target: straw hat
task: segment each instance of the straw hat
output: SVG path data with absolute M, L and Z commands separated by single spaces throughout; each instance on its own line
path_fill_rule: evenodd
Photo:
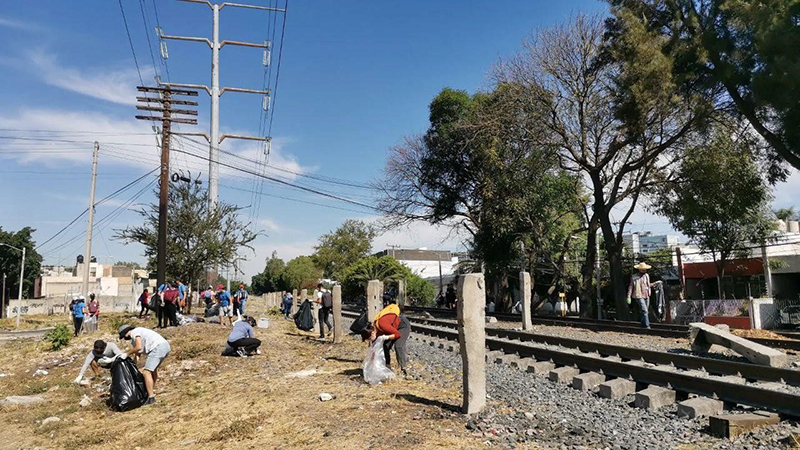
M 642 262 L 641 262 L 633 267 L 636 269 L 643 270 L 647 270 L 651 268 L 651 266 L 646 263 Z

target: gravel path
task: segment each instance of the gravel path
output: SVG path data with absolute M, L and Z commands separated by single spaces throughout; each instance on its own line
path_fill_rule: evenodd
M 545 378 L 517 370 L 505 365 L 489 364 L 486 369 L 490 406 L 478 416 L 467 420 L 466 427 L 483 438 L 503 448 L 514 448 L 523 443 L 554 449 L 606 448 L 611 449 L 663 449 L 686 448 L 735 449 L 768 449 L 787 448 L 791 440 L 790 434 L 800 435 L 800 428 L 796 422 L 785 421 L 778 425 L 761 428 L 734 441 L 721 440 L 711 437 L 705 430 L 709 419 L 687 419 L 677 417 L 675 405 L 655 411 L 648 411 L 631 407 L 633 396 L 623 402 L 604 399 L 593 394 L 576 390 L 568 386 L 552 382 Z M 460 388 L 461 359 L 458 354 L 435 348 L 412 338 L 408 347 L 414 378 L 426 382 L 435 383 L 454 388 Z M 558 330 L 570 330 L 562 327 L 546 327 Z

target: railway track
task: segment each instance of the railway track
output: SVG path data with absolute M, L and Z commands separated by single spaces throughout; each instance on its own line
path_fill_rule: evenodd
M 549 317 L 533 316 L 533 324 L 557 326 L 566 326 L 597 331 L 611 331 L 623 333 L 656 336 L 668 338 L 689 338 L 689 327 L 685 325 L 656 323 L 651 324 L 651 329 L 641 328 L 638 322 L 604 320 L 570 317 Z M 800 333 L 784 332 L 777 332 L 788 338 L 786 339 L 749 338 L 749 340 L 766 346 L 788 350 L 800 351 Z M 437 308 L 425 308 L 408 306 L 404 308 L 409 312 L 426 312 L 434 316 L 447 317 L 455 317 L 455 311 Z M 519 314 L 499 313 L 488 313 L 499 320 L 505 321 L 522 322 Z
M 685 396 L 691 394 L 722 400 L 730 405 L 742 405 L 772 411 L 796 418 L 800 416 L 800 371 L 760 366 L 745 363 L 646 350 L 516 331 L 490 328 L 486 330 L 486 347 L 497 354 L 496 360 L 504 362 L 518 357 L 517 366 L 526 367 L 535 361 L 549 361 L 558 366 L 577 367 L 582 372 L 598 372 L 609 378 L 631 378 L 641 385 L 652 385 L 668 387 Z M 458 341 L 457 324 L 453 321 L 409 317 L 414 334 L 429 340 L 440 340 L 443 348 L 445 341 Z M 359 314 L 354 311 L 343 311 L 344 318 L 354 320 Z

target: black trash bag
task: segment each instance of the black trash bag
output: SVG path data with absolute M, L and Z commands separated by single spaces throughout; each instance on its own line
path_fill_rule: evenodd
M 214 303 L 209 305 L 208 306 L 207 304 L 204 312 L 204 316 L 207 317 L 213 317 L 218 316 L 219 312 L 219 305 L 218 303 Z
M 233 347 L 226 343 L 226 345 L 222 353 L 221 352 L 221 356 L 236 357 L 240 356 L 234 347 Z
M 111 407 L 118 411 L 128 411 L 142 406 L 148 399 L 148 395 L 143 376 L 131 358 L 118 359 L 111 365 L 111 373 L 112 379 L 110 393 Z
M 305 331 L 309 331 L 314 329 L 314 321 L 311 302 L 309 300 L 305 300 L 300 306 L 298 312 L 294 316 L 294 320 L 297 327 L 301 330 Z
M 366 310 L 363 310 L 360 316 L 351 324 L 350 328 L 351 332 L 355 334 L 360 335 L 363 330 L 367 328 L 368 324 L 367 315 Z

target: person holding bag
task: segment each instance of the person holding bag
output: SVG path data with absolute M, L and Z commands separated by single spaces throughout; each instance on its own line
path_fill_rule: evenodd
M 411 329 L 410 324 L 405 316 L 401 315 L 400 307 L 395 303 L 391 303 L 378 313 L 375 318 L 371 327 L 367 328 L 370 334 L 369 339 L 371 343 L 381 336 L 386 336 L 383 346 L 384 355 L 387 367 L 391 365 L 391 349 L 394 348 L 399 366 L 404 376 L 407 376 L 406 365 L 407 361 L 406 356 L 406 344 L 409 337 Z

